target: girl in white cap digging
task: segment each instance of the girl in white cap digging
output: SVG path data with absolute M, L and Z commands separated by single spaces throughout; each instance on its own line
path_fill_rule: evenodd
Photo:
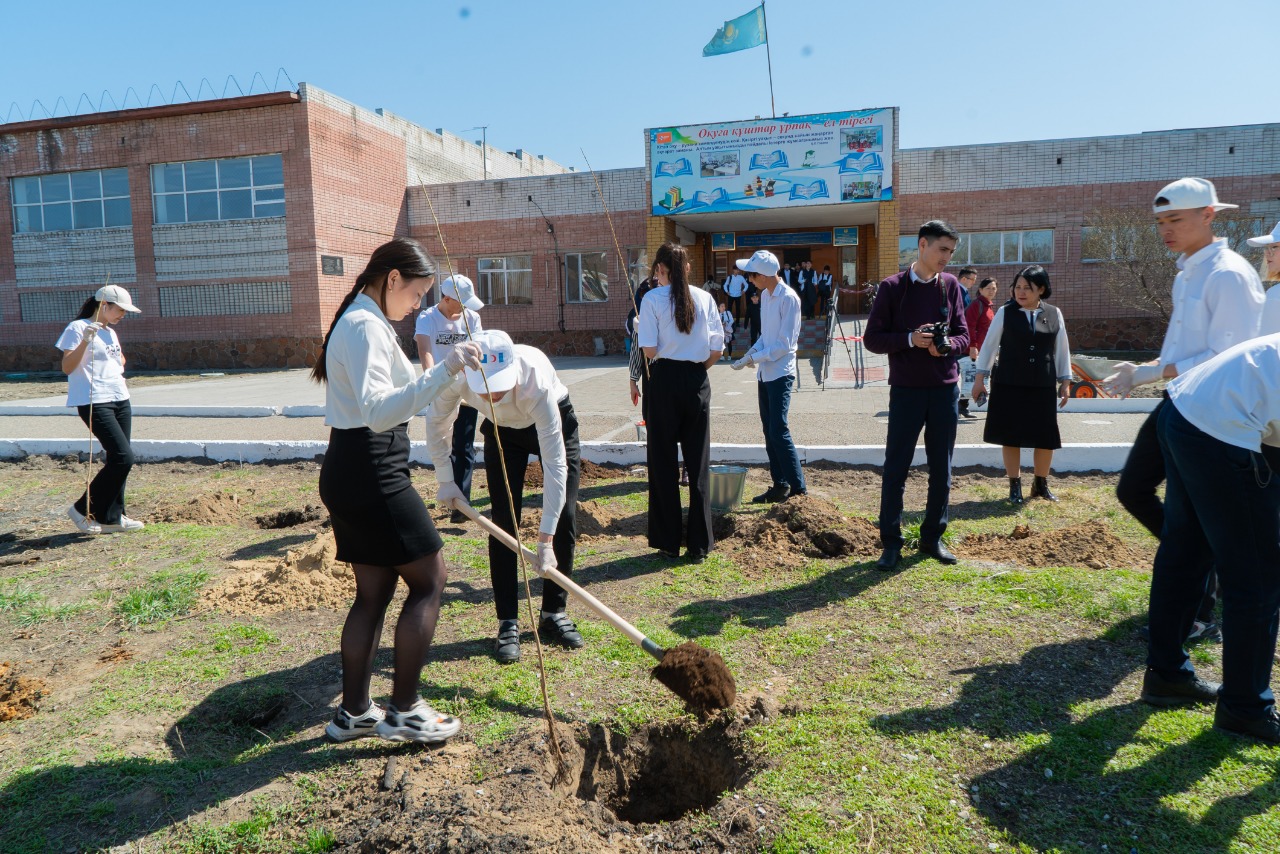
M 131 446 L 131 406 L 124 376 L 125 359 L 114 326 L 128 313 L 138 313 L 127 291 L 120 286 L 110 285 L 102 287 L 84 303 L 77 317 L 64 330 L 56 345 L 63 353 L 61 368 L 68 377 L 68 406 L 77 408 L 78 414 L 101 444 L 105 455 L 105 463 L 81 497 L 67 509 L 67 514 L 80 531 L 91 534 L 140 530 L 144 524 L 125 515 L 124 495 L 128 475 L 134 462 Z

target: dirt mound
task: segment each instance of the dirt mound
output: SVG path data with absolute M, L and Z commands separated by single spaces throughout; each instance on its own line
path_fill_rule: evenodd
M 184 503 L 178 502 L 162 504 L 151 514 L 151 522 L 182 523 L 208 525 L 234 525 L 240 522 L 243 513 L 240 497 L 234 493 L 217 491 L 211 494 L 199 496 Z
M 1035 531 L 1025 524 L 1018 525 L 1007 535 L 987 534 L 968 537 L 953 546 L 957 555 L 966 558 L 1012 563 L 1030 567 L 1063 566 L 1079 566 L 1097 569 L 1116 567 L 1130 567 L 1149 568 L 1154 553 L 1129 546 L 1113 534 L 1105 523 L 1079 523 L 1051 531 Z
M 804 557 L 821 558 L 876 555 L 880 550 L 879 530 L 866 519 L 845 517 L 835 505 L 821 498 L 804 495 L 773 505 L 763 517 L 750 517 L 725 514 L 714 519 L 714 534 L 724 548 L 739 550 L 740 554 L 734 558 L 746 567 L 795 566 L 803 562 Z
M 586 483 L 595 481 L 616 479 L 627 475 L 624 470 L 583 460 L 581 464 L 580 483 Z M 525 487 L 531 489 L 540 489 L 544 485 L 541 463 L 537 460 L 531 460 L 527 467 L 525 477 Z
M 353 790 L 334 810 L 340 851 L 361 852 L 404 850 L 467 852 L 587 851 L 616 854 L 660 850 L 740 851 L 754 849 L 767 834 L 758 833 L 762 821 L 775 812 L 772 807 L 743 801 L 730 794 L 753 776 L 761 764 L 743 741 L 744 727 L 761 719 L 745 701 L 734 708 L 701 727 L 679 723 L 644 728 L 627 736 L 600 725 L 559 723 L 557 730 L 568 773 L 558 774 L 544 725 L 534 725 L 507 742 L 483 749 L 462 741 L 433 752 L 419 751 L 396 754 L 387 764 L 386 773 Z M 776 707 L 757 702 L 756 706 L 776 713 Z
M 255 517 L 255 523 L 261 529 L 279 529 L 297 526 L 309 522 L 318 521 L 325 517 L 325 510 L 322 506 L 309 504 L 301 508 L 293 508 Z
M 355 580 L 347 565 L 336 560 L 336 545 L 331 531 L 318 536 L 310 543 L 298 549 L 288 551 L 282 559 L 241 561 L 230 564 L 236 572 L 221 583 L 202 592 L 202 600 L 208 607 L 228 613 L 243 615 L 264 615 L 289 610 L 346 609 L 355 595 Z
M 667 651 L 658 665 L 651 670 L 652 676 L 679 696 L 694 710 L 704 714 L 732 706 L 736 699 L 736 682 L 720 654 L 706 649 L 692 642 L 686 642 Z
M 16 668 L 9 662 L 0 662 L 0 722 L 28 719 L 36 714 L 39 700 L 48 694 L 48 686 L 43 680 L 20 676 Z
M 593 537 L 643 537 L 647 535 L 648 528 L 647 513 L 629 511 L 618 504 L 608 504 L 593 500 L 578 503 L 576 519 L 578 533 L 580 538 Z

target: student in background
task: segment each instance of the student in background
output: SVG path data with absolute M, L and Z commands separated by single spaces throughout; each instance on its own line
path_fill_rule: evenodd
M 724 357 L 732 360 L 732 348 L 735 325 L 734 316 L 727 308 L 725 303 L 721 302 L 719 306 L 720 310 L 719 314 L 719 318 L 724 334 Z
M 1280 332 L 1280 286 L 1280 248 L 1280 223 L 1277 224 L 1270 234 L 1247 239 L 1250 246 L 1263 248 L 1263 256 L 1260 267 L 1260 276 L 1267 287 L 1261 322 L 1260 334 L 1265 335 Z

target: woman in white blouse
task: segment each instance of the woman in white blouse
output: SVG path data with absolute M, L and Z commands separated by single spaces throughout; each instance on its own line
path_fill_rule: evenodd
M 1280 334 L 1280 222 L 1270 233 L 1247 239 L 1249 245 L 1263 250 L 1263 257 L 1259 272 L 1266 289 L 1266 299 L 1263 308 L 1260 335 Z
M 458 343 L 442 361 L 417 377 L 389 321 L 402 319 L 416 308 L 434 283 L 435 266 L 419 244 L 403 237 L 378 247 L 339 308 L 311 376 L 326 385 L 326 423 L 332 432 L 319 477 L 320 496 L 331 516 L 339 560 L 351 563 L 358 591 L 344 626 L 341 641 L 343 699 L 325 733 L 336 742 L 374 735 L 395 741 L 442 742 L 458 731 L 460 722 L 429 707 L 418 696 L 419 681 L 438 617 L 447 568 L 440 553 L 443 543 L 409 475 L 407 421 L 449 386 L 459 381 L 463 366 L 479 367 L 479 349 L 469 342 Z M 383 709 L 371 702 L 369 690 L 373 663 L 387 608 L 402 577 L 410 590 L 395 629 L 395 667 L 391 702 Z
M 993 379 L 983 441 L 1002 446 L 1003 460 L 1010 485 L 1009 500 L 1015 504 L 1023 501 L 1020 474 L 1020 449 L 1033 447 L 1034 480 L 1030 496 L 1058 501 L 1047 485 L 1054 450 L 1062 447 L 1055 410 L 1066 405 L 1069 395 L 1071 372 L 1067 332 L 1060 310 L 1043 300 L 1052 295 L 1048 274 L 1040 265 L 1031 265 L 1020 271 L 1014 280 L 1011 299 L 995 313 L 980 351 L 972 396 L 976 402 L 987 395 L 986 377 Z

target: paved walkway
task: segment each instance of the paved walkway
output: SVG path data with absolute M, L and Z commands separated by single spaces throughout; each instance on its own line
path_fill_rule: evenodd
M 856 389 L 849 357 L 837 346 L 830 378 L 824 391 L 819 380 L 820 359 L 802 360 L 798 388 L 793 395 L 790 422 L 798 445 L 884 445 L 888 404 L 884 357 L 866 354 L 867 385 Z M 586 441 L 634 441 L 639 410 L 630 406 L 626 362 L 622 356 L 557 358 L 552 360 L 569 391 L 580 421 L 580 437 Z M 310 382 L 305 369 L 267 373 L 258 373 L 133 389 L 134 405 L 324 405 L 324 389 Z M 327 440 L 328 432 L 321 418 L 217 418 L 134 417 L 133 436 L 139 439 L 259 440 Z M 713 443 L 762 444 L 755 381 L 751 371 L 733 372 L 725 362 L 711 369 Z M 1146 414 L 1071 413 L 1070 406 L 1058 417 L 1064 443 L 1131 443 Z M 68 415 L 46 416 L 0 415 L 0 438 L 76 438 L 84 435 L 85 425 L 68 409 Z M 957 444 L 980 444 L 984 414 L 960 422 Z M 9 404 L 63 405 L 65 396 L 13 401 Z M 414 439 L 422 438 L 420 425 L 413 430 Z

